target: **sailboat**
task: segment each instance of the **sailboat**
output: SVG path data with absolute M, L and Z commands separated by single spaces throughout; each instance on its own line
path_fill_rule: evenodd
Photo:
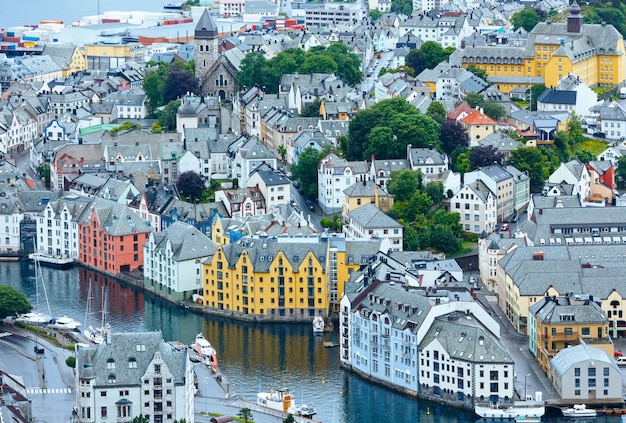
M 111 330 L 110 326 L 107 319 L 107 300 L 108 292 L 105 286 L 103 289 L 103 302 L 101 311 L 102 315 L 101 326 L 98 328 L 93 328 L 93 326 L 88 326 L 88 321 L 91 311 L 93 299 L 92 294 L 92 286 L 90 281 L 88 293 L 88 297 L 87 306 L 85 327 L 87 328 L 83 330 L 84 335 L 92 342 L 96 344 L 102 344 L 106 338 L 107 332 Z
M 16 321 L 32 325 L 39 325 L 46 324 L 51 318 L 51 312 L 44 281 L 39 262 L 40 261 L 36 260 L 34 261 L 35 267 L 35 277 L 36 299 L 35 310 L 28 313 L 25 313 L 17 317 Z M 41 281 L 49 315 L 44 314 L 39 311 L 39 285 Z

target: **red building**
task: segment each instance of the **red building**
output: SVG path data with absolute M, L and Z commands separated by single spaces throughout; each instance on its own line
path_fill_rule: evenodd
M 134 211 L 125 205 L 101 198 L 95 197 L 90 205 L 80 219 L 78 228 L 79 234 L 79 258 L 81 262 L 112 274 L 117 274 L 121 272 L 138 270 L 143 264 L 143 244 L 148 240 L 151 229 Z

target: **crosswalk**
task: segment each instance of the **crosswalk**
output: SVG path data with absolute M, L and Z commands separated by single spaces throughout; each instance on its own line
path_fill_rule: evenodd
M 26 390 L 28 394 L 32 395 L 35 394 L 69 394 L 73 392 L 73 390 L 69 388 L 52 388 L 48 389 L 36 388 L 27 388 Z

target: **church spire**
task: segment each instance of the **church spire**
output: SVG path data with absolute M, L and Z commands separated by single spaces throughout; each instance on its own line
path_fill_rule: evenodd
M 205 8 L 196 26 L 195 31 L 195 39 L 214 39 L 218 37 L 218 30 L 216 25 L 214 21 L 208 12 L 208 9 Z

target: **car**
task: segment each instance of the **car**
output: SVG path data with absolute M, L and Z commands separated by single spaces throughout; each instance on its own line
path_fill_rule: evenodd
M 475 277 L 471 276 L 469 278 L 469 282 L 471 283 L 475 283 L 476 281 Z
M 500 229 L 502 231 L 508 231 L 509 229 L 510 228 L 508 223 L 504 223 L 504 225 L 503 223 Z
M 307 199 L 306 202 L 306 204 L 309 210 L 311 211 L 315 211 L 315 207 L 313 201 L 309 199 Z
M 615 349 L 614 352 L 614 357 L 621 357 L 623 356 L 623 352 L 617 349 Z
M 37 354 L 43 354 L 44 352 L 44 348 L 39 346 L 35 346 L 34 348 L 34 352 Z

